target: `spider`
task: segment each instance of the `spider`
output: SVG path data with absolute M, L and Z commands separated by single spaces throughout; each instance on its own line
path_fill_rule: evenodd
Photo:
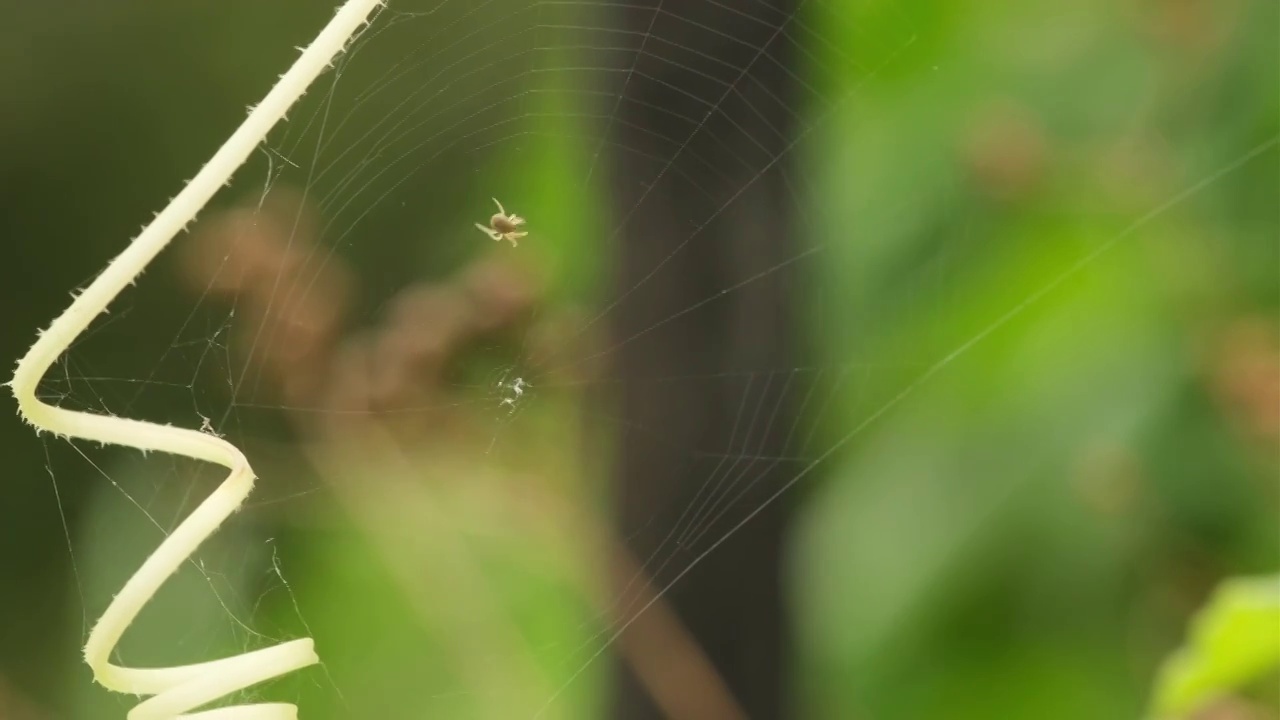
M 527 232 L 518 231 L 518 227 L 524 224 L 525 220 L 517 215 L 507 214 L 502 205 L 497 199 L 492 198 L 500 211 L 491 217 L 488 226 L 476 223 L 476 227 L 494 240 L 499 241 L 505 239 L 511 243 L 513 247 L 517 247 L 517 240 L 527 235 Z

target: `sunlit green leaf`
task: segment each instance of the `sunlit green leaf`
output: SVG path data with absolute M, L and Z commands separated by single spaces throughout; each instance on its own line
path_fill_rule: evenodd
M 1188 643 L 1166 662 L 1157 679 L 1153 702 L 1155 717 L 1178 717 L 1196 709 L 1209 700 L 1227 693 L 1280 663 L 1280 575 L 1271 577 L 1230 579 L 1222 584 L 1208 603 L 1192 621 Z

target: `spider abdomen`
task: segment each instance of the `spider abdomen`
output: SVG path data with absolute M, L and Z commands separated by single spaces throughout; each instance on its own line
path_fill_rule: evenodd
M 503 234 L 516 232 L 518 226 L 510 220 L 506 215 L 500 214 L 496 214 L 491 217 L 490 226 L 494 229 Z

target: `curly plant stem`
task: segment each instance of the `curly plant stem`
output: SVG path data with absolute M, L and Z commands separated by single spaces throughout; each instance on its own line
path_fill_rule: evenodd
M 71 411 L 44 403 L 36 397 L 37 385 L 51 366 L 124 288 L 135 281 L 157 254 L 187 225 L 244 162 L 286 112 L 344 48 L 384 0 L 347 0 L 330 22 L 194 178 L 172 200 L 39 337 L 19 363 L 10 384 L 21 416 L 39 432 L 184 456 L 224 466 L 231 472 L 221 485 L 161 543 L 123 587 L 91 631 L 83 652 L 99 684 L 119 692 L 153 696 L 130 711 L 128 720 L 167 720 L 178 717 L 217 720 L 273 720 L 296 717 L 295 705 L 275 703 L 236 706 L 183 714 L 243 688 L 318 662 L 309 637 L 223 659 L 176 667 L 143 669 L 115 666 L 108 661 L 121 636 L 156 591 L 219 525 L 240 506 L 253 487 L 255 477 L 242 451 L 223 439 L 203 432 L 129 419 Z

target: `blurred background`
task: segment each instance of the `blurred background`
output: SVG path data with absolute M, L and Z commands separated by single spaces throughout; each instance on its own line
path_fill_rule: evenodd
M 196 662 L 311 635 L 324 665 L 245 691 L 230 701 L 288 700 L 307 718 L 851 718 L 1143 718 L 1159 663 L 1183 641 L 1187 621 L 1223 577 L 1277 572 L 1280 552 L 1280 5 L 1266 0 L 1150 0 L 960 4 L 816 0 L 668 1 L 393 0 L 198 219 L 54 367 L 40 388 L 47 403 L 217 432 L 245 449 L 261 481 L 246 506 L 166 585 L 124 638 L 116 659 L 138 667 Z M 119 2 L 0 7 L 0 231 L 7 253 L 0 267 L 0 358 L 14 359 L 207 158 L 333 13 L 330 1 Z M 12 414 L 0 423 L 6 482 L 0 520 L 0 719 L 121 718 L 137 702 L 94 686 L 80 650 L 91 625 L 142 559 L 220 482 L 220 471 L 189 461 L 39 436 Z M 1198 717 L 1276 718 L 1280 700 L 1274 673 Z M 480 233 L 497 207 L 528 218 L 518 247 Z

